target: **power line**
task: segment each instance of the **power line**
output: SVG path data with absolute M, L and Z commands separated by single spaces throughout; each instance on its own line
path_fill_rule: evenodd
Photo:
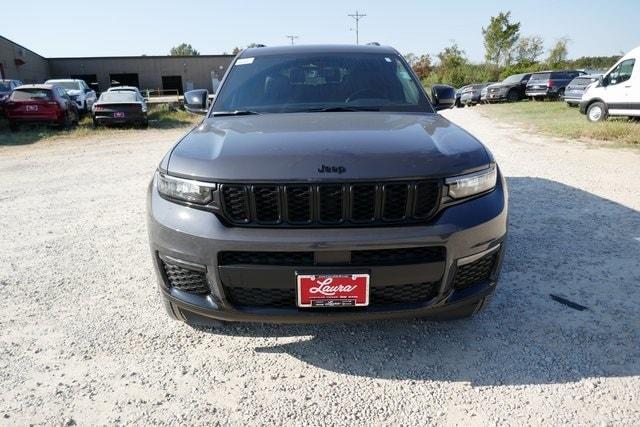
M 289 38 L 291 40 L 291 44 L 292 46 L 294 45 L 294 41 L 300 37 L 296 35 L 287 35 L 286 38 Z
M 348 16 L 353 18 L 355 20 L 356 26 L 355 30 L 356 34 L 356 43 L 358 46 L 359 42 L 359 20 L 368 15 L 364 14 L 361 14 L 356 10 L 356 14 L 348 14 Z

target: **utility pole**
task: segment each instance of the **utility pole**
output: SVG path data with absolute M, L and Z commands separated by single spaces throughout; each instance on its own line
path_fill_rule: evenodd
M 355 20 L 356 26 L 355 30 L 356 34 L 356 44 L 359 45 L 359 20 L 368 15 L 364 14 L 361 14 L 356 10 L 356 14 L 348 14 L 348 16 L 353 18 Z
M 296 35 L 287 35 L 286 37 L 290 39 L 291 40 L 291 44 L 292 46 L 294 45 L 294 41 L 300 37 Z

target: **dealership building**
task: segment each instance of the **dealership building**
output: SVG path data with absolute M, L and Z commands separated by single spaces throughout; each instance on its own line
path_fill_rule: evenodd
M 177 92 L 181 93 L 192 89 L 205 88 L 213 92 L 234 57 L 233 55 L 165 56 L 86 57 L 82 58 L 46 58 L 0 35 L 0 77 L 4 79 L 17 79 L 27 83 L 40 83 L 53 78 L 75 78 L 84 80 L 98 91 L 103 91 L 112 86 L 121 85 L 132 85 L 144 90 L 161 90 L 167 93 Z

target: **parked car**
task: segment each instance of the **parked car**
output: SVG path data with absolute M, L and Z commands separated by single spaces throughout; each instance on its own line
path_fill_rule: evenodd
M 106 91 L 109 92 L 134 92 L 142 98 L 144 98 L 142 94 L 138 88 L 133 86 L 113 86 L 115 87 L 111 87 Z
M 170 316 L 191 323 L 211 323 L 211 319 L 260 322 L 316 322 L 411 317 L 455 318 L 474 315 L 487 301 L 495 288 L 503 254 L 508 216 L 506 182 L 488 148 L 466 131 L 436 113 L 455 103 L 455 88 L 434 84 L 430 101 L 416 75 L 394 48 L 375 46 L 314 46 L 248 48 L 233 61 L 211 106 L 205 89 L 185 93 L 186 108 L 206 114 L 204 120 L 167 152 L 149 186 L 147 220 L 151 252 L 163 300 Z
M 598 82 L 587 87 L 581 99 L 580 106 L 580 112 L 587 115 L 588 120 L 594 122 L 605 120 L 610 116 L 627 116 L 635 118 L 640 117 L 640 65 L 636 66 L 640 61 L 640 47 L 636 47 L 620 59 L 612 68 L 608 70 Z
M 566 86 L 575 78 L 586 73 L 574 70 L 566 70 L 564 71 L 546 71 L 533 73 L 528 81 L 526 86 L 525 95 L 534 99 L 542 99 L 546 98 L 555 99 L 559 99 L 563 97 L 565 92 Z
M 587 87 L 591 84 L 598 81 L 602 75 L 600 74 L 596 74 L 594 75 L 582 75 L 575 78 L 568 84 L 565 90 L 563 100 L 570 106 L 575 107 L 579 104 L 583 94 Z
M 148 109 L 145 100 L 139 94 L 134 91 L 108 91 L 103 93 L 93 107 L 93 122 L 94 126 L 104 125 L 127 124 L 136 125 L 144 128 L 148 127 L 148 119 L 147 115 Z
M 5 105 L 6 114 L 11 131 L 17 131 L 20 124 L 42 123 L 56 125 L 62 128 L 67 128 L 78 123 L 79 117 L 77 106 L 62 87 L 49 84 L 21 85 L 14 89 Z
M 4 79 L 0 79 L 0 115 L 4 113 L 4 104 L 8 99 L 12 91 L 17 87 L 22 85 L 22 82 L 20 80 Z
M 456 108 L 460 108 L 464 106 L 461 103 L 461 98 L 462 92 L 466 90 L 469 86 L 463 86 L 456 90 L 455 96 L 455 100 L 454 105 Z
M 70 97 L 76 104 L 78 110 L 81 115 L 91 111 L 92 106 L 96 99 L 96 93 L 83 80 L 75 79 L 52 79 L 46 81 L 45 84 L 49 84 L 56 85 L 63 88 Z
M 481 102 L 482 91 L 488 86 L 495 83 L 481 83 L 479 84 L 473 84 L 466 87 L 464 91 L 461 92 L 460 102 L 462 105 L 471 106 L 475 105 Z M 486 90 L 485 93 L 486 96 Z
M 525 98 L 525 91 L 526 85 L 531 75 L 532 74 L 526 73 L 524 74 L 516 74 L 508 77 L 500 83 L 493 84 L 487 87 L 487 93 L 486 102 L 497 102 L 501 101 L 514 102 Z

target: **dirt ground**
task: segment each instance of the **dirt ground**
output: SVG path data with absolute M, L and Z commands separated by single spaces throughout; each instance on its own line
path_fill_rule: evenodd
M 147 245 L 144 215 L 146 187 L 160 158 L 186 129 L 135 131 L 93 139 L 82 139 L 0 147 L 0 425 L 57 424 L 216 424 L 359 425 L 614 424 L 637 425 L 640 413 L 640 150 L 604 148 L 531 135 L 481 116 L 476 110 L 462 109 L 443 113 L 488 144 L 506 175 L 510 191 L 510 233 L 502 277 L 496 297 L 486 311 L 469 320 L 440 323 L 410 320 L 405 321 L 309 326 L 233 325 L 223 329 L 195 329 L 168 319 L 160 306 Z M 581 312 L 549 298 L 552 293 L 589 308 Z

